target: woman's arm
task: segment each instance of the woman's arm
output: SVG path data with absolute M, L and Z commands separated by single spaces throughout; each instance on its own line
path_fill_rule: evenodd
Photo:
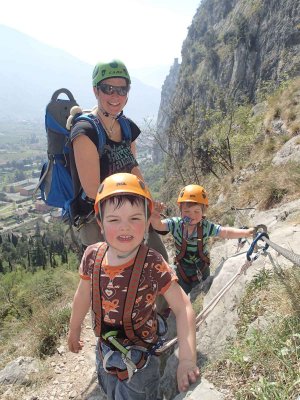
M 137 176 L 142 180 L 144 181 L 143 175 L 142 174 L 139 168 L 140 167 L 134 167 L 131 171 L 131 173 Z M 137 154 L 136 148 L 136 146 L 135 142 L 132 142 L 131 145 L 131 151 L 134 157 L 135 159 Z
M 131 151 L 134 157 L 135 159 L 137 154 L 136 148 L 136 146 L 135 142 L 131 142 Z
M 131 173 L 137 176 L 143 181 L 144 181 L 143 175 L 142 174 L 139 168 L 138 167 L 134 167 L 131 171 Z
M 80 181 L 84 191 L 89 198 L 95 199 L 100 182 L 100 169 L 99 154 L 95 145 L 88 137 L 84 135 L 80 135 L 74 139 L 73 143 L 74 155 L 76 166 L 78 173 Z

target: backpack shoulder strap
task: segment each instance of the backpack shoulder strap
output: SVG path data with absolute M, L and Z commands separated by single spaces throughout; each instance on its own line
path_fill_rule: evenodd
M 101 267 L 105 253 L 106 253 L 108 246 L 106 243 L 101 243 L 98 248 L 96 254 L 93 271 L 92 278 L 92 301 L 93 323 L 93 327 L 96 337 L 101 337 L 101 329 L 102 311 L 100 283 L 101 273 Z
M 130 141 L 131 143 L 132 137 L 131 128 L 130 124 L 130 120 L 122 114 L 122 115 L 117 118 L 117 119 L 120 124 L 122 132 L 123 138 L 126 141 Z
M 81 121 L 86 121 L 90 123 L 96 131 L 98 136 L 98 144 L 99 142 L 98 150 L 101 156 L 103 154 L 104 148 L 106 144 L 106 134 L 104 128 L 99 120 L 94 114 L 90 113 L 91 114 L 80 114 L 74 117 L 74 123 Z M 131 141 L 132 136 L 131 131 L 130 122 L 125 116 L 121 115 L 117 119 L 121 126 L 122 136 L 125 141 Z

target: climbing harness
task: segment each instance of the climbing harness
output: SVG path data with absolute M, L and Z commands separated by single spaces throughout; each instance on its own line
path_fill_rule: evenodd
M 185 217 L 183 221 L 182 228 L 182 240 L 181 245 L 175 244 L 176 247 L 179 252 L 174 259 L 174 263 L 176 264 L 178 272 L 181 277 L 185 282 L 189 284 L 196 281 L 201 281 L 204 270 L 210 265 L 210 259 L 204 254 L 203 249 L 203 228 L 202 223 L 198 223 L 196 227 L 197 231 L 197 245 L 199 258 L 203 261 L 202 267 L 198 268 L 196 274 L 191 276 L 187 276 L 180 262 L 185 256 L 189 240 L 187 234 L 185 234 L 187 230 L 186 226 L 189 222 L 189 217 Z
M 106 372 L 110 373 L 112 372 L 112 368 L 107 367 L 108 360 L 112 357 L 115 352 L 117 351 L 121 354 L 121 358 L 127 368 L 123 370 L 115 368 L 115 371 L 119 379 L 122 380 L 128 379 L 129 382 L 133 375 L 133 374 L 142 369 L 146 368 L 150 360 L 149 354 L 148 350 L 144 347 L 140 346 L 123 346 L 117 339 L 119 332 L 117 331 L 110 331 L 102 335 L 102 338 L 113 346 L 116 349 L 114 350 L 110 348 L 103 358 L 103 367 Z M 138 362 L 134 363 L 131 358 L 133 350 L 138 350 L 141 354 L 140 360 Z
M 141 339 L 139 337 L 135 344 L 134 335 L 134 330 L 128 318 L 128 324 L 127 328 L 130 332 L 132 328 L 132 338 L 133 346 L 124 347 L 116 338 L 118 331 L 106 332 L 102 336 L 103 339 L 111 344 L 122 354 L 122 358 L 126 366 L 126 370 L 118 370 L 118 368 L 106 369 L 110 373 L 117 374 L 119 380 L 130 379 L 135 372 L 140 369 L 146 367 L 149 361 L 149 356 L 153 354 L 159 356 L 174 346 L 178 340 L 177 336 L 167 341 L 158 337 L 155 344 L 145 348 L 145 343 L 141 346 L 137 345 Z M 245 273 L 252 264 L 262 253 L 263 255 L 270 254 L 266 251 L 270 246 L 279 253 L 291 261 L 300 266 L 300 255 L 285 249 L 270 241 L 266 225 L 257 225 L 255 228 L 254 239 L 248 250 L 241 253 L 232 255 L 230 258 L 246 253 L 246 262 L 240 267 L 238 271 L 214 297 L 198 315 L 196 318 L 196 328 L 197 330 L 225 294 L 233 285 L 241 274 Z M 131 351 L 135 349 L 141 350 L 142 358 L 137 364 L 133 363 L 131 359 Z M 100 252 L 99 248 L 96 262 L 101 265 L 106 249 Z M 97 303 L 98 310 L 101 309 L 101 304 L 99 299 L 93 297 L 93 311 L 95 314 L 94 307 Z M 265 241 L 265 246 L 258 248 L 258 241 Z M 104 366 L 112 353 L 104 356 Z M 94 317 L 98 322 L 102 320 L 100 315 Z M 99 270 L 98 277 L 94 278 L 99 284 Z M 134 295 L 134 288 L 129 291 Z M 145 261 L 146 255 L 143 255 Z M 100 327 L 97 326 L 98 332 Z M 251 255 L 255 252 L 254 256 Z M 129 307 L 127 308 L 133 310 Z
M 102 243 L 97 250 L 93 272 L 92 281 L 92 299 L 93 327 L 96 337 L 101 338 L 99 348 L 99 354 L 103 361 L 103 368 L 109 373 L 117 375 L 119 380 L 131 379 L 134 373 L 148 365 L 151 355 L 156 353 L 156 349 L 160 347 L 163 342 L 160 336 L 166 334 L 166 323 L 161 316 L 158 316 L 158 327 L 161 326 L 160 321 L 160 317 L 165 325 L 163 329 L 155 334 L 153 340 L 154 344 L 145 341 L 136 335 L 132 319 L 133 310 L 137 295 L 140 279 L 148 255 L 148 247 L 143 244 L 141 244 L 135 259 L 127 291 L 122 320 L 124 333 L 121 336 L 119 331 L 113 330 L 105 332 L 102 320 L 102 309 L 100 284 L 101 268 L 102 262 L 108 247 L 107 243 Z M 126 367 L 127 368 L 123 369 L 116 367 L 107 367 L 108 361 L 118 351 Z M 133 350 L 138 350 L 141 356 L 138 362 L 133 362 L 131 356 Z M 103 356 L 101 350 L 101 342 L 109 348 L 107 353 Z M 125 345 L 124 339 L 128 340 L 131 345 Z

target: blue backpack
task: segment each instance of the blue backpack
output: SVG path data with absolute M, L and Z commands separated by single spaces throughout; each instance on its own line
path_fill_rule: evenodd
M 46 108 L 45 119 L 45 126 L 48 144 L 47 149 L 48 161 L 43 164 L 39 181 L 35 189 L 34 195 L 40 189 L 41 199 L 48 205 L 62 209 L 62 216 L 64 220 L 68 220 L 73 225 L 79 216 L 73 215 L 75 209 L 74 205 L 75 199 L 73 185 L 70 167 L 69 148 L 69 144 L 70 130 L 66 129 L 66 124 L 69 117 L 71 108 L 78 105 L 69 89 L 62 88 L 54 92 L 50 101 Z M 78 114 L 73 117 L 72 126 L 79 121 L 88 121 L 96 131 L 98 135 L 98 151 L 100 155 L 103 153 L 106 142 L 106 135 L 103 127 L 97 118 L 92 114 Z M 123 115 L 117 119 L 121 126 L 124 141 L 131 141 L 131 134 L 130 121 Z M 59 99 L 58 96 L 64 93 L 69 99 Z

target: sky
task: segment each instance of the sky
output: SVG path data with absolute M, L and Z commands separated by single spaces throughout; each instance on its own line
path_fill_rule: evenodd
M 14 28 L 54 47 L 60 48 L 82 60 L 94 65 L 97 61 L 118 58 L 124 61 L 129 71 L 140 71 L 141 76 L 149 69 L 153 69 L 163 66 L 169 70 L 175 58 L 181 59 L 181 47 L 201 0 L 81 0 L 6 0 L 1 2 L 0 19 L 0 24 Z

